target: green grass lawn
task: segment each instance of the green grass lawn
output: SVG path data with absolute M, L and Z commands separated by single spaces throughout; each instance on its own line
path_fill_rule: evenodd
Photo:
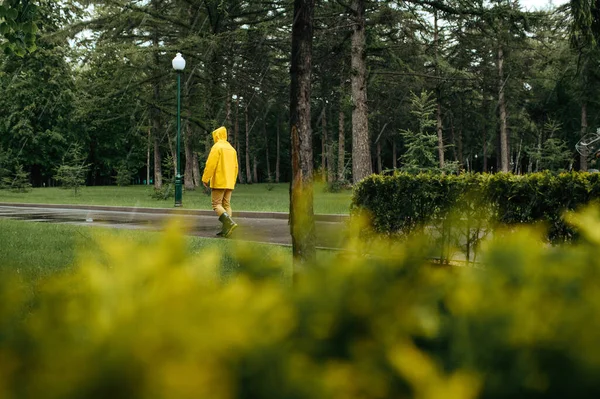
M 103 237 L 118 237 L 120 241 L 129 242 L 149 247 L 155 244 L 163 235 L 159 232 L 132 230 L 126 230 L 58 224 L 20 221 L 0 219 L 0 272 L 14 272 L 33 284 L 38 281 L 57 273 L 70 270 L 76 262 L 80 248 L 97 253 L 102 253 L 98 243 Z M 239 265 L 231 255 L 235 245 L 240 245 L 234 241 L 193 237 L 185 237 L 189 256 L 200 256 L 204 250 L 217 248 L 223 255 L 219 271 L 223 277 L 234 274 Z M 267 260 L 272 256 L 283 255 L 288 259 L 290 269 L 292 263 L 291 248 L 262 244 L 250 243 L 254 253 L 259 253 Z M 281 271 L 286 275 L 292 269 Z
M 107 186 L 92 186 L 82 188 L 78 194 L 74 195 L 73 191 L 56 188 L 34 188 L 26 193 L 15 193 L 8 190 L 0 190 L 0 202 L 93 205 L 162 208 L 173 208 L 174 198 L 165 201 L 152 199 L 153 187 L 140 185 L 127 187 Z M 232 201 L 232 207 L 234 211 L 255 211 L 288 212 L 289 208 L 289 183 L 267 184 L 238 185 L 233 194 Z M 352 192 L 348 189 L 338 193 L 329 193 L 324 190 L 324 184 L 316 183 L 314 191 L 314 211 L 318 214 L 348 214 L 350 205 Z M 210 198 L 202 189 L 183 192 L 183 209 L 211 209 Z

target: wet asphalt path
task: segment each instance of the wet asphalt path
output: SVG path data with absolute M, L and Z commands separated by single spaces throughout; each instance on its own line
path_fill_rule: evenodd
M 178 217 L 189 235 L 217 239 L 215 235 L 222 227 L 213 211 L 197 210 L 111 207 L 93 206 L 0 203 L 0 218 L 28 221 L 34 223 L 56 223 L 86 226 L 161 231 L 170 219 Z M 287 245 L 292 245 L 287 213 L 259 212 L 238 212 L 233 216 L 239 227 L 229 239 Z M 318 247 L 325 248 L 341 248 L 344 244 L 344 227 L 348 217 L 344 215 L 316 215 L 316 231 Z

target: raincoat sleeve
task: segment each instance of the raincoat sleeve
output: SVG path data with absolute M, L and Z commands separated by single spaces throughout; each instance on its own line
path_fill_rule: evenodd
M 207 160 L 202 178 L 203 183 L 208 183 L 214 176 L 215 172 L 219 159 L 219 149 L 213 146 L 210 152 Z

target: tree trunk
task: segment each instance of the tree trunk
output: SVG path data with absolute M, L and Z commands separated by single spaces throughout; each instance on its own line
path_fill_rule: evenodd
M 397 146 L 396 141 L 394 137 L 392 137 L 392 167 L 394 170 L 397 169 Z
M 174 145 L 176 138 L 176 131 L 175 133 L 175 137 L 168 136 L 168 141 L 169 151 L 172 156 L 171 158 L 173 165 L 173 176 L 177 176 L 177 158 L 179 154 L 176 153 L 176 149 Z
M 162 175 L 162 159 L 160 149 L 160 143 L 159 139 L 156 135 L 154 138 L 154 189 L 158 190 L 162 189 L 163 182 Z
M 509 158 L 508 139 L 507 118 L 504 87 L 505 85 L 503 70 L 504 57 L 503 53 L 503 49 L 501 45 L 498 46 L 498 73 L 499 81 L 498 104 L 500 123 L 500 170 L 503 172 L 509 172 Z
M 444 167 L 444 152 L 443 131 L 442 124 L 441 101 L 441 91 L 439 87 L 439 79 L 438 81 L 438 86 L 436 89 L 436 127 L 438 142 L 438 153 L 439 167 L 442 168 Z M 434 49 L 435 53 L 434 57 L 435 67 L 435 75 L 439 77 L 438 58 L 439 35 L 438 26 L 438 22 L 437 9 L 434 13 Z
M 258 165 L 257 158 L 255 154 L 253 154 L 253 181 L 254 183 L 258 183 L 258 171 L 257 173 Z
M 458 151 L 458 160 L 461 166 L 464 162 L 463 137 L 462 128 L 459 128 L 458 133 L 457 141 Z
M 540 162 L 542 147 L 542 135 L 543 133 L 541 129 L 540 130 L 538 136 L 537 150 L 537 154 L 538 156 L 535 163 L 535 172 L 538 172 L 540 167 Z
M 488 169 L 487 148 L 487 131 L 488 125 L 486 122 L 488 118 L 484 118 L 484 123 L 482 127 L 483 149 L 482 147 L 483 155 L 482 153 L 483 159 L 483 173 L 487 173 Z M 482 115 L 487 115 L 487 104 L 488 102 L 485 93 L 483 93 L 484 97 L 482 103 Z
M 352 70 L 351 74 L 352 96 L 354 104 L 352 115 L 352 162 L 353 182 L 357 183 L 372 173 L 372 168 L 368 124 L 366 64 L 365 10 L 365 0 L 353 0 L 351 7 L 353 14 L 354 21 L 351 42 L 351 64 Z
M 230 87 L 228 83 L 227 87 L 225 103 L 226 109 L 225 121 L 226 127 L 229 130 L 231 126 L 231 98 Z
M 265 140 L 265 145 L 267 174 L 267 180 L 268 182 L 272 182 L 272 178 L 269 158 L 270 160 L 269 151 L 269 141 L 266 126 L 266 121 L 263 121 L 263 129 Z
M 238 182 L 243 185 L 244 181 L 242 170 L 241 155 L 239 140 L 239 95 L 236 99 L 235 119 L 234 128 L 234 147 L 237 153 L 238 163 Z
M 487 147 L 487 141 L 488 140 L 484 139 L 483 146 L 483 172 L 487 174 L 488 168 Z
M 342 101 L 340 100 L 339 120 L 338 129 L 338 166 L 337 170 L 338 172 L 337 176 L 338 180 L 343 181 L 344 179 L 345 157 L 345 134 L 344 123 L 345 115 L 342 108 Z
M 378 140 L 377 143 L 376 152 L 377 150 L 377 161 L 378 173 L 381 174 L 383 169 L 382 168 L 381 148 L 381 140 Z
M 163 182 L 162 173 L 162 158 L 160 150 L 160 136 L 162 132 L 160 111 L 156 105 L 160 103 L 160 83 L 156 77 L 152 84 L 153 86 L 153 103 L 151 110 L 152 126 L 154 141 L 154 188 L 158 190 L 162 189 Z M 155 70 L 160 70 L 161 68 L 159 56 L 159 41 L 157 33 L 153 33 L 153 58 Z
M 193 162 L 193 166 L 192 170 L 194 185 L 196 187 L 200 187 L 201 183 L 201 176 L 199 166 L 198 154 L 194 151 L 192 157 Z
M 184 133 L 185 131 L 184 139 L 185 163 L 184 182 L 184 186 L 185 190 L 193 191 L 195 189 L 193 171 L 193 150 L 192 129 L 191 125 L 188 121 L 184 121 Z
M 454 123 L 452 119 L 450 122 L 450 128 L 452 147 L 452 153 L 455 161 L 458 161 L 458 154 L 457 149 L 458 151 L 457 139 L 456 137 Z
M 278 183 L 280 182 L 280 123 L 279 114 L 277 118 L 276 139 L 276 163 L 275 178 L 275 182 Z
M 151 142 L 151 129 L 148 130 L 147 148 L 147 152 L 146 177 L 146 184 L 150 186 L 150 166 L 151 160 L 150 156 Z
M 321 165 L 322 181 L 326 183 L 327 169 L 326 161 L 327 141 L 326 118 L 326 108 L 324 103 L 323 106 L 321 116 L 322 137 L 321 156 Z
M 335 163 L 333 149 L 332 140 L 329 139 L 328 134 L 326 139 L 327 144 L 326 148 L 327 160 L 326 159 L 327 165 L 327 182 L 332 183 L 335 179 L 335 170 L 334 165 Z M 331 107 L 330 109 L 329 120 L 331 120 Z
M 252 182 L 251 169 L 250 164 L 249 141 L 249 124 L 248 105 L 244 108 L 245 114 L 245 156 L 246 178 L 246 182 L 251 185 Z
M 581 106 L 581 137 L 583 137 L 587 132 L 588 123 L 587 122 L 587 103 L 584 101 Z M 587 171 L 588 169 L 587 158 L 585 155 L 580 155 L 580 171 Z
M 514 172 L 512 173 L 519 174 L 520 174 L 520 165 L 521 157 L 522 143 L 523 139 L 521 138 L 515 157 L 514 164 Z
M 444 150 L 443 133 L 442 122 L 441 105 L 439 101 L 439 94 L 438 96 L 436 110 L 436 125 L 438 141 L 438 151 L 439 167 L 443 169 L 445 161 L 444 158 Z
M 460 121 L 458 129 L 458 136 L 457 140 L 458 140 L 457 144 L 458 148 L 458 160 L 461 166 L 464 165 L 465 159 L 464 153 L 463 136 L 463 129 L 465 125 L 465 111 L 464 102 L 461 98 L 460 115 Z M 486 103 L 482 100 L 482 104 Z M 453 118 L 453 126 L 455 121 Z
M 292 180 L 290 186 L 290 223 L 295 269 L 302 264 L 314 262 L 316 258 L 315 245 L 315 230 L 313 204 L 313 156 L 310 101 L 311 95 L 311 73 L 314 0 L 294 0 L 294 11 L 292 29 L 292 45 L 290 75 L 291 79 L 290 94 L 290 123 L 292 170 Z

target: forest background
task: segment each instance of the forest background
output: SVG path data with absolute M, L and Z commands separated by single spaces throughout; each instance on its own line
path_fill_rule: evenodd
M 176 175 L 176 75 L 170 61 L 180 51 L 188 63 L 182 75 L 182 161 L 186 191 L 200 186 L 199 175 L 211 143 L 210 131 L 223 124 L 228 127 L 231 142 L 239 152 L 240 183 L 289 181 L 292 175 L 290 145 L 290 42 L 294 2 L 283 0 L 247 1 L 234 0 L 54 1 L 10 1 L 2 3 L 18 11 L 12 20 L 26 24 L 19 37 L 10 37 L 9 14 L 0 25 L 3 52 L 0 62 L 0 174 L 7 177 L 25 171 L 34 186 L 55 186 L 61 165 L 85 165 L 87 185 L 151 183 L 159 189 Z M 598 13 L 590 2 L 576 0 L 538 10 L 518 1 L 355 0 L 319 1 L 315 2 L 312 53 L 312 125 L 314 165 L 318 177 L 329 182 L 356 182 L 372 172 L 381 173 L 396 169 L 441 169 L 485 172 L 510 171 L 515 173 L 595 168 L 594 161 L 578 155 L 574 144 L 598 125 L 600 75 L 594 28 Z

